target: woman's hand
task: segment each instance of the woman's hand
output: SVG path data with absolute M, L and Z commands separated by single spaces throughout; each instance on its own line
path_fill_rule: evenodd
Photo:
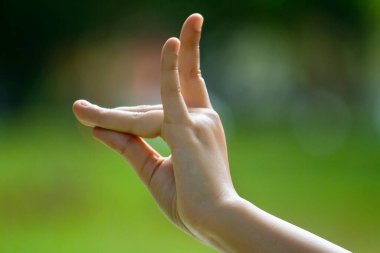
M 161 61 L 161 91 L 162 105 L 127 107 L 121 107 L 113 109 L 105 109 L 82 100 L 75 102 L 73 108 L 78 120 L 87 126 L 94 127 L 93 133 L 95 137 L 125 157 L 148 188 L 163 211 L 171 220 L 186 232 L 203 241 L 225 252 L 349 252 L 319 237 L 269 214 L 238 196 L 233 187 L 229 171 L 226 143 L 223 128 L 217 113 L 213 110 L 199 68 L 199 43 L 203 18 L 198 14 L 193 14 L 184 23 L 179 40 L 175 38 L 169 39 L 163 47 Z M 162 137 L 168 144 L 171 150 L 171 156 L 163 157 L 150 147 L 142 138 L 153 138 Z
M 212 108 L 204 81 L 200 71 L 199 44 L 203 19 L 199 14 L 193 14 L 184 23 L 179 40 L 175 38 L 170 39 L 163 45 L 161 60 L 161 91 L 162 105 L 127 107 L 121 107 L 113 109 L 105 109 L 81 100 L 74 103 L 73 109 L 79 121 L 86 125 L 94 128 L 93 135 L 98 139 L 127 158 L 138 175 L 148 188 L 163 211 L 173 222 L 187 232 L 199 238 L 202 236 L 206 220 L 215 213 L 217 209 L 225 200 L 231 200 L 237 197 L 230 178 L 226 144 L 223 128 L 218 115 Z M 168 143 L 172 154 L 168 157 L 163 157 L 150 147 L 142 138 L 153 138 L 162 137 L 164 141 Z

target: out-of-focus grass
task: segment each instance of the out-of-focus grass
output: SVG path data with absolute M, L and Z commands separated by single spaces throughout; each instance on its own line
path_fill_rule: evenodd
M 147 191 L 123 159 L 90 138 L 90 131 L 80 126 L 72 119 L 65 120 L 52 117 L 45 119 L 25 119 L 14 123 L 15 127 L 3 128 L 0 135 L 0 252 L 63 252 L 214 252 L 176 229 L 160 212 Z M 236 134 L 229 139 L 229 149 L 231 169 L 235 184 L 240 194 L 265 210 L 354 251 L 375 252 L 379 250 L 377 240 L 380 236 L 380 218 L 378 214 L 380 207 L 380 145 L 379 140 L 359 129 L 354 130 L 344 145 L 333 154 L 317 157 L 305 153 L 287 130 L 258 130 L 243 128 L 238 123 Z M 156 143 L 157 147 L 164 153 L 169 153 L 165 147 Z

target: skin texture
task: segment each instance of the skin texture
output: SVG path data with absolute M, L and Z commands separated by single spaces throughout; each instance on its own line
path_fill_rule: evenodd
M 271 215 L 258 208 L 238 195 L 235 190 L 230 176 L 226 142 L 223 127 L 218 115 L 212 108 L 204 80 L 201 75 L 199 46 L 203 17 L 198 14 L 193 14 L 184 22 L 179 39 L 175 38 L 168 39 L 162 48 L 161 63 L 161 93 L 162 105 L 149 105 L 106 109 L 82 100 L 76 101 L 73 106 L 74 113 L 81 123 L 92 128 L 94 137 L 125 157 L 151 193 L 158 205 L 169 219 L 181 229 L 195 238 L 223 252 L 349 252 L 321 238 Z M 154 138 L 161 137 L 170 147 L 172 154 L 168 157 L 163 157 L 145 142 L 142 138 Z

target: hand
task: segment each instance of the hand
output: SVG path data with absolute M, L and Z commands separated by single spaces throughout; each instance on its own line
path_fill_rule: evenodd
M 198 14 L 193 14 L 184 23 L 179 40 L 175 38 L 170 39 L 163 45 L 161 60 L 161 91 L 162 105 L 123 107 L 112 109 L 105 109 L 83 100 L 76 101 L 73 106 L 74 112 L 80 122 L 94 128 L 93 135 L 98 139 L 125 157 L 148 188 L 163 211 L 172 221 L 186 232 L 224 252 L 349 252 L 336 245 L 267 213 L 245 200 L 239 197 L 233 187 L 229 171 L 226 143 L 223 128 L 218 115 L 212 108 L 203 79 L 200 74 L 199 53 L 199 43 L 203 18 Z M 171 150 L 171 156 L 164 158 L 150 147 L 142 138 L 152 138 L 161 136 L 168 144 Z
M 172 221 L 185 231 L 201 239 L 206 219 L 211 216 L 224 201 L 235 198 L 237 195 L 233 187 L 230 176 L 225 138 L 222 124 L 217 113 L 212 108 L 200 69 L 199 44 L 203 19 L 199 14 L 193 14 L 184 23 L 179 40 L 175 38 L 170 39 L 163 45 L 161 60 L 161 91 L 162 105 L 127 107 L 121 107 L 113 109 L 105 109 L 82 100 L 75 102 L 73 108 L 78 120 L 87 126 L 94 127 L 93 135 L 98 139 L 125 157 L 148 188 L 162 210 Z M 142 138 L 153 138 L 160 137 L 168 143 L 172 154 L 168 157 L 163 157 L 150 147 Z

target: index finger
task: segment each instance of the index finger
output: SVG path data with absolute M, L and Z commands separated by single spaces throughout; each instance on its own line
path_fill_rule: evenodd
M 163 47 L 162 51 L 161 60 L 161 95 L 162 103 L 164 111 L 164 122 L 171 123 L 177 123 L 189 119 L 187 108 L 181 93 L 180 88 L 178 70 L 178 54 L 180 43 L 177 38 L 171 38 L 166 41 Z

